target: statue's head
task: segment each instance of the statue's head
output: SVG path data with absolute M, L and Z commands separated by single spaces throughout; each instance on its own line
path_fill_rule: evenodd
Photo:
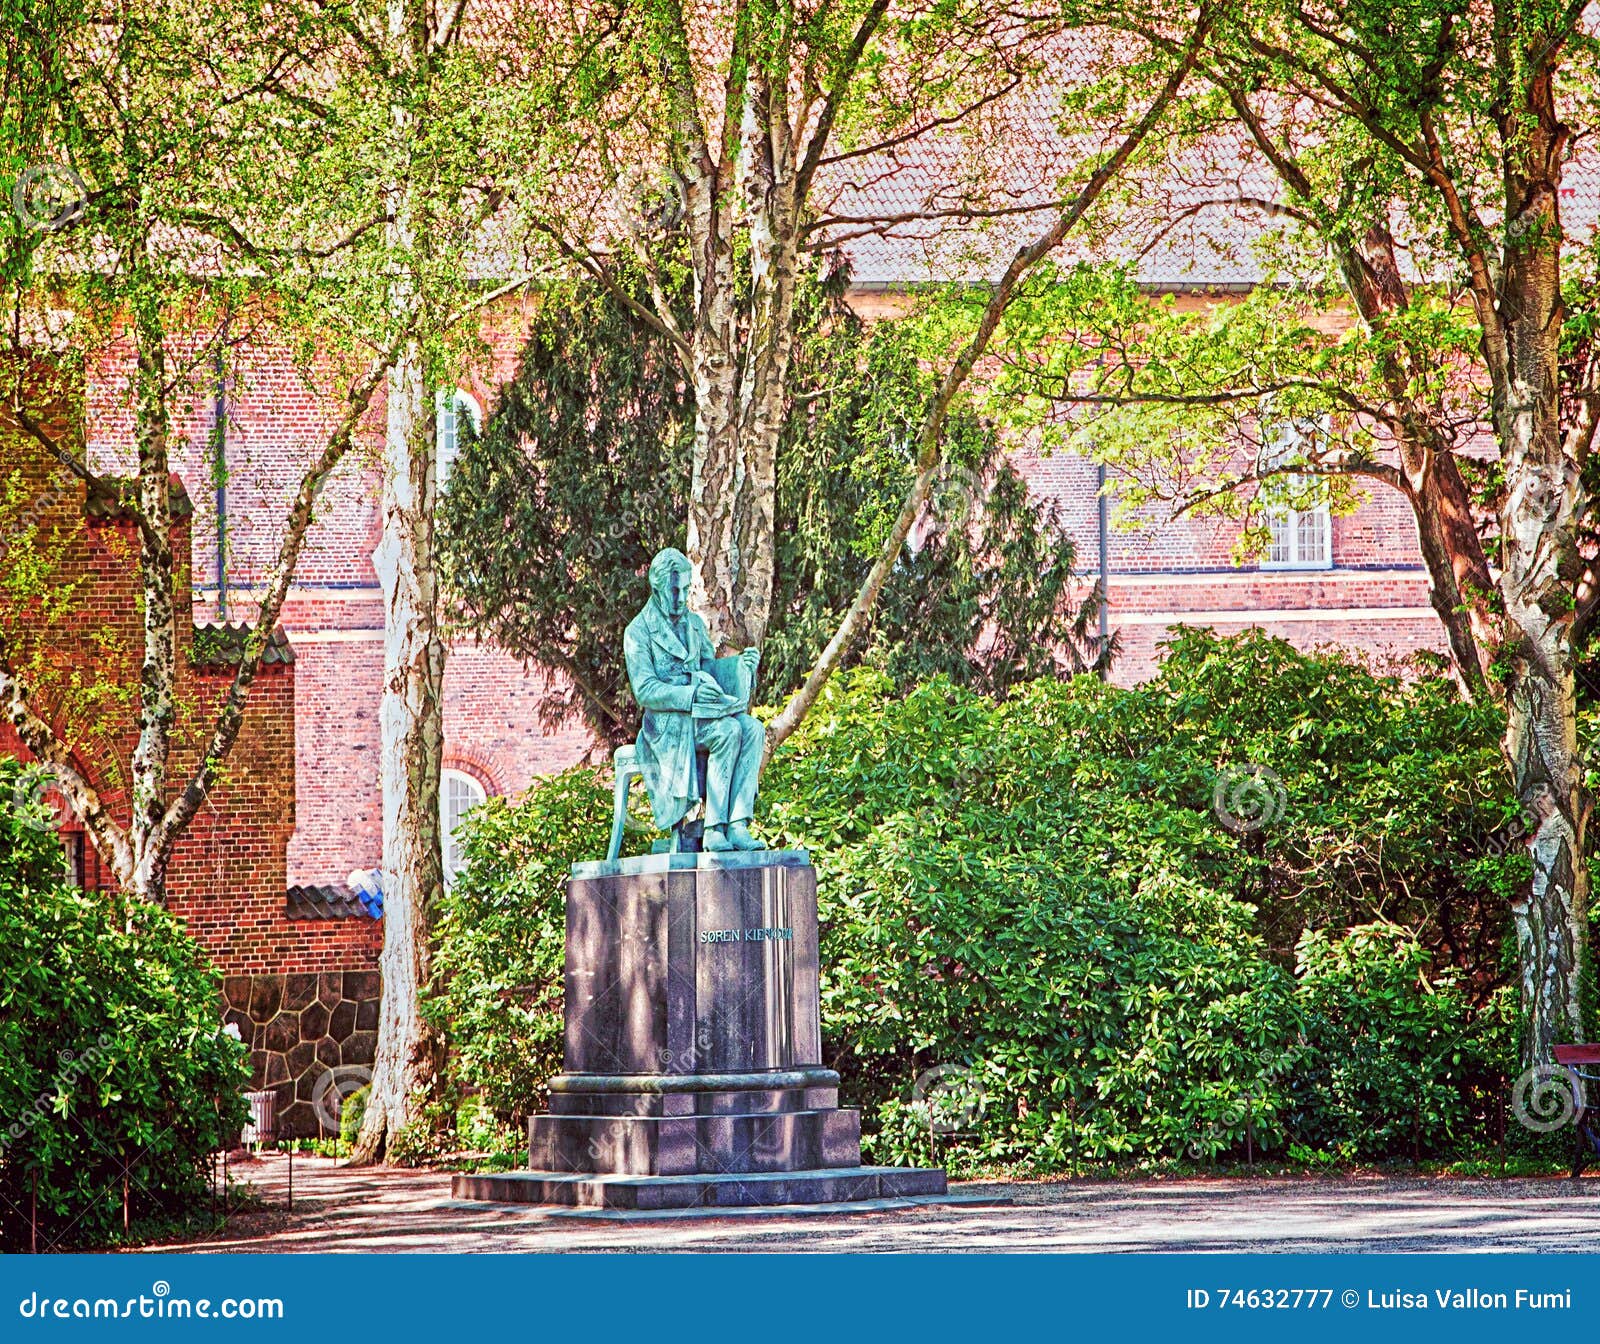
M 674 548 L 665 548 L 652 559 L 648 574 L 653 600 L 664 613 L 676 621 L 688 611 L 688 597 L 692 581 L 692 568 L 686 554 Z

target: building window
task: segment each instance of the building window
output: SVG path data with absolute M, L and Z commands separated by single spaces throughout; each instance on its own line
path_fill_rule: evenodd
M 1327 505 L 1319 505 L 1306 509 L 1282 509 L 1271 512 L 1267 520 L 1271 533 L 1271 543 L 1263 563 L 1263 568 L 1286 569 L 1323 569 L 1332 567 L 1331 548 L 1331 517 Z M 1294 478 L 1295 488 L 1303 488 L 1305 484 L 1300 478 Z
M 458 832 L 466 813 L 486 800 L 486 790 L 475 778 L 458 770 L 447 769 L 442 772 L 441 789 L 441 814 L 444 879 L 447 885 L 452 884 L 463 865 L 460 841 Z
M 442 493 L 454 468 L 462 443 L 464 426 L 470 423 L 470 432 L 475 435 L 482 430 L 482 412 L 476 400 L 468 393 L 459 389 L 441 390 L 437 397 L 436 440 L 436 466 L 438 490 Z
M 1331 569 L 1331 512 L 1325 503 L 1313 503 L 1306 507 L 1269 507 L 1266 520 L 1272 537 L 1261 567 L 1269 569 Z M 1270 430 L 1260 458 L 1262 470 L 1305 463 L 1315 449 L 1318 438 L 1328 432 L 1327 418 L 1280 424 Z M 1297 473 L 1277 478 L 1284 496 L 1303 502 L 1316 486 L 1316 477 Z
M 82 832 L 66 832 L 61 835 L 65 856 L 65 864 L 64 875 L 67 885 L 81 890 L 85 887 L 87 850 L 86 835 Z

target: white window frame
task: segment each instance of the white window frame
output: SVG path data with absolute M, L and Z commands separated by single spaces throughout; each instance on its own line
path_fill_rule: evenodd
M 446 488 L 460 451 L 459 420 L 460 413 L 465 410 L 475 433 L 481 433 L 483 425 L 482 409 L 476 399 L 462 388 L 439 389 L 436 398 L 436 462 L 437 488 L 441 495 Z
M 1259 563 L 1262 570 L 1299 571 L 1333 569 L 1331 511 L 1324 502 L 1308 509 L 1280 507 L 1267 510 L 1266 520 L 1271 533 L 1271 545 Z M 1282 424 L 1275 426 L 1263 448 L 1260 459 L 1263 470 L 1293 453 L 1311 435 L 1328 432 L 1327 416 L 1312 424 Z M 1310 487 L 1316 479 L 1312 476 L 1298 473 L 1287 477 L 1289 488 L 1298 493 Z M 1309 548 L 1304 543 L 1305 524 L 1309 524 L 1314 540 Z M 1282 558 L 1273 558 L 1276 551 Z
M 1261 561 L 1261 568 L 1273 570 L 1323 570 L 1332 568 L 1331 515 L 1328 505 L 1317 505 L 1310 509 L 1279 509 L 1268 512 L 1267 520 L 1272 536 L 1270 548 Z M 1314 537 L 1309 554 L 1304 545 L 1305 524 L 1310 524 Z M 1297 488 L 1305 483 L 1302 477 L 1291 478 Z
M 489 793 L 480 780 L 462 770 L 446 768 L 441 772 L 440 807 L 442 862 L 445 884 L 450 886 L 464 867 L 456 834 L 467 812 L 485 802 Z M 460 786 L 473 797 L 470 803 L 458 809 L 453 824 L 451 818 L 453 786 Z

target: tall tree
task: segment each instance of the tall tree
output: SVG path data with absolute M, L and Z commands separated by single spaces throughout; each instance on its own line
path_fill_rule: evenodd
M 567 126 L 578 145 L 579 186 L 535 209 L 536 221 L 566 254 L 669 342 L 695 395 L 696 427 L 689 486 L 687 542 L 696 570 L 695 600 L 720 648 L 761 642 L 773 613 L 779 444 L 793 375 L 800 285 L 819 255 L 852 238 L 908 232 L 923 243 L 940 227 L 1002 221 L 1001 243 L 980 260 L 948 251 L 949 264 L 986 274 L 996 322 L 1025 277 L 1088 217 L 1105 189 L 1143 151 L 1187 77 L 1211 20 L 1208 5 L 1146 4 L 1139 10 L 1160 42 L 1124 34 L 1114 45 L 1096 39 L 1122 12 L 1099 3 L 1033 14 L 977 1 L 932 9 L 884 0 L 736 0 L 724 6 L 650 0 L 599 22 L 589 10 L 557 29 L 555 46 L 584 77 Z M 803 682 L 769 728 L 769 754 L 796 727 L 868 625 L 880 592 L 939 478 L 944 419 L 992 336 L 991 320 L 968 342 L 946 349 L 912 449 L 915 473 L 874 561 Z M 1041 154 L 1028 117 L 1050 97 L 1067 132 L 1059 154 Z M 864 183 L 903 170 L 912 189 L 894 205 L 871 205 Z M 687 248 L 687 276 L 663 264 L 675 239 Z M 644 274 L 648 298 L 635 298 L 621 278 L 630 269 Z M 672 307 L 682 279 L 692 292 L 683 318 Z
M 41 665 L 0 635 L 0 706 L 26 746 L 45 765 L 120 885 L 146 899 L 162 901 L 173 847 L 221 776 L 314 514 L 317 493 L 349 448 L 396 344 L 391 328 L 365 326 L 340 309 L 333 270 L 346 242 L 319 233 L 316 202 L 338 195 L 350 178 L 325 154 L 307 82 L 333 38 L 312 12 L 242 0 L 206 10 L 151 0 L 108 13 L 74 0 L 9 5 L 5 13 L 0 148 L 15 208 L 0 221 L 0 281 L 6 288 L 7 417 L 81 487 L 129 512 L 137 531 L 141 629 L 136 707 L 138 734 L 127 776 L 127 811 L 101 795 L 84 758 L 106 768 L 84 728 L 51 715 L 51 688 L 29 684 L 17 669 Z M 325 436 L 310 443 L 240 666 L 209 726 L 199 725 L 199 763 L 181 779 L 171 771 L 176 734 L 195 729 L 177 695 L 176 593 L 189 579 L 173 563 L 172 421 L 217 363 L 269 322 L 316 322 L 327 338 L 321 367 L 304 373 L 339 385 Z M 91 373 L 126 363 L 136 476 L 131 484 L 107 477 L 82 451 L 83 382 Z M 69 407 L 68 428 L 38 417 L 49 403 Z
M 1348 503 L 1353 482 L 1395 489 L 1408 501 L 1457 676 L 1466 694 L 1500 701 L 1507 712 L 1505 751 L 1513 785 L 1530 818 L 1531 889 L 1513 908 L 1520 952 L 1527 1064 L 1547 1063 L 1552 1044 L 1584 1036 L 1590 799 L 1578 750 L 1574 664 L 1600 601 L 1588 488 L 1600 401 L 1600 371 L 1587 314 L 1572 315 L 1568 297 L 1588 270 L 1562 227 L 1562 185 L 1575 139 L 1592 120 L 1599 68 L 1594 29 L 1579 0 L 1519 0 L 1357 7 L 1271 1 L 1241 6 L 1220 30 L 1206 63 L 1222 119 L 1196 123 L 1195 154 L 1225 132 L 1278 182 L 1267 200 L 1239 192 L 1237 162 L 1208 205 L 1275 219 L 1274 278 L 1292 283 L 1201 325 L 1115 298 L 1125 285 L 1062 286 L 1054 316 L 1017 321 L 1010 348 L 1033 388 L 1105 410 L 1090 433 L 1131 477 L 1133 499 L 1238 510 L 1240 497 L 1271 507 L 1320 493 Z M 1356 318 L 1353 331 L 1330 336 L 1312 314 L 1326 297 L 1327 258 Z
M 1094 170 L 1109 157 L 1126 158 L 1123 133 L 1141 110 L 1140 94 L 1086 98 L 1107 132 L 1075 137 L 1070 152 L 1049 160 L 1018 152 L 998 167 L 990 150 L 1076 48 L 1071 31 L 1104 21 L 1098 5 L 1030 13 L 978 1 L 934 8 L 885 0 L 737 0 L 719 5 L 648 0 L 599 21 L 585 10 L 560 37 L 560 48 L 587 72 L 571 125 L 584 146 L 587 189 L 538 207 L 539 222 L 567 254 L 669 342 L 694 393 L 695 427 L 687 516 L 688 551 L 695 566 L 694 602 L 721 648 L 760 643 L 772 615 L 779 449 L 793 371 L 800 288 L 817 255 L 845 238 L 947 222 L 1057 215 L 1077 195 L 1071 179 L 1088 177 L 1090 202 L 1105 183 Z M 925 153 L 939 164 L 918 200 L 888 208 L 862 205 L 861 179 L 915 163 Z M 1132 40 L 1120 54 L 1121 74 L 1136 71 L 1161 90 L 1170 61 Z M 1195 27 L 1189 10 L 1159 5 L 1145 10 L 1170 40 Z M 663 260 L 680 254 L 660 244 L 677 238 L 685 245 L 690 301 L 682 315 L 674 305 L 682 273 Z M 623 282 L 622 260 L 647 280 L 642 300 Z
M 622 629 L 643 598 L 643 571 L 657 548 L 682 544 L 694 420 L 693 396 L 664 337 L 638 323 L 602 286 L 581 281 L 546 290 L 516 376 L 502 391 L 483 434 L 464 449 L 442 508 L 441 556 L 454 617 L 467 629 L 558 674 L 540 710 L 551 725 L 580 716 L 603 743 L 630 741 L 637 726 L 622 665 Z M 872 564 L 912 476 L 911 434 L 930 392 L 930 376 L 918 361 L 917 322 L 891 319 L 870 328 L 848 307 L 843 271 L 803 290 L 798 365 L 778 457 L 776 593 L 763 656 L 761 694 L 771 704 L 799 686 Z M 948 464 L 915 538 L 902 546 L 871 634 L 854 651 L 906 684 L 939 672 L 998 693 L 1018 678 L 1096 666 L 1109 655 L 1094 631 L 1098 591 L 1080 592 L 1073 545 L 1054 507 L 1031 500 L 1024 482 L 1003 458 L 998 435 L 965 404 L 947 425 L 941 450 Z
M 387 376 L 380 542 L 373 556 L 385 603 L 384 686 L 380 708 L 380 779 L 383 803 L 384 944 L 380 962 L 383 984 L 373 1076 L 352 1162 L 380 1160 L 394 1136 L 414 1121 L 439 1076 L 443 1041 L 419 1009 L 432 977 L 433 918 L 444 882 L 440 796 L 443 749 L 443 684 L 448 646 L 442 631 L 435 532 L 440 486 L 437 435 L 439 398 L 452 398 L 457 372 L 484 347 L 471 317 L 505 294 L 526 285 L 536 264 L 501 208 L 519 192 L 536 198 L 542 160 L 538 124 L 550 88 L 543 58 L 515 8 L 460 2 L 440 8 L 427 0 L 389 0 L 340 10 L 352 63 L 340 73 L 338 97 L 351 111 L 382 199 L 381 303 L 394 327 L 408 334 Z

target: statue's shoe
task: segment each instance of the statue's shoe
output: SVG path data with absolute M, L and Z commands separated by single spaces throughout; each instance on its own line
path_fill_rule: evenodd
M 729 852 L 744 847 L 739 845 L 721 828 L 708 828 L 704 831 L 703 846 L 705 850 L 713 852 Z
M 762 850 L 768 848 L 762 841 L 753 836 L 746 825 L 742 823 L 734 823 L 728 827 L 727 835 L 730 847 L 743 851 Z

